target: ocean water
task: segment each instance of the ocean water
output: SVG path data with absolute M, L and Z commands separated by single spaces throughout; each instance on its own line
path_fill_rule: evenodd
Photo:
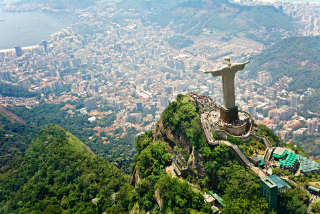
M 38 45 L 44 40 L 48 40 L 48 37 L 54 33 L 59 31 L 71 24 L 75 22 L 78 18 L 73 14 L 51 13 L 44 12 L 41 10 L 37 10 L 26 12 L 6 12 L 3 10 L 4 6 L 2 5 L 0 8 L 0 20 L 5 20 L 0 22 L 0 49 L 9 49 L 13 48 L 18 45 L 22 47 L 29 46 Z

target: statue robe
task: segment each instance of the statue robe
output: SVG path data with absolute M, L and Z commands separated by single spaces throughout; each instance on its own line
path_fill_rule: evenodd
M 246 64 L 244 63 L 241 64 L 233 63 L 229 66 L 229 65 L 224 66 L 221 68 L 213 71 L 209 71 L 214 77 L 221 76 L 222 76 L 223 93 L 224 101 L 224 107 L 228 109 L 235 107 L 235 98 L 234 81 L 235 75 L 238 71 L 243 70 Z

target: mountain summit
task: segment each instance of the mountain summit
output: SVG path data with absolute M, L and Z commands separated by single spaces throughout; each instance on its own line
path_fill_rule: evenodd
M 11 171 L 0 176 L 0 213 L 10 213 L 15 212 L 28 213 L 38 211 L 42 213 L 62 213 L 62 211 L 88 213 L 101 213 L 102 210 L 106 210 L 113 203 L 101 203 L 94 201 L 98 198 L 104 198 L 110 200 L 112 194 L 119 191 L 120 187 L 124 185 L 126 179 L 122 172 L 100 157 L 95 156 L 93 152 L 84 144 L 78 139 L 63 128 L 57 125 L 50 124 L 40 130 L 34 137 L 31 147 L 28 151 L 22 164 L 16 171 Z

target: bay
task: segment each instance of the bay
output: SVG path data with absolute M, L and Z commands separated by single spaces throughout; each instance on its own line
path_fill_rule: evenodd
M 74 14 L 54 13 L 43 12 L 42 10 L 37 10 L 25 12 L 7 12 L 3 10 L 4 6 L 0 6 L 0 19 L 5 21 L 0 21 L 0 49 L 9 49 L 13 48 L 18 45 L 22 47 L 38 45 L 44 40 L 48 40 L 48 37 L 54 33 L 59 31 L 71 24 L 72 24 L 78 19 Z

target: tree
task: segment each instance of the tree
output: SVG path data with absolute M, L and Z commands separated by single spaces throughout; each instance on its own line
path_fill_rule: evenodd
M 272 170 L 272 174 L 274 174 L 280 177 L 283 173 L 283 170 L 278 167 L 273 169 Z
M 320 213 L 320 198 L 319 198 L 317 199 L 316 199 L 314 203 L 311 205 L 312 211 L 312 212 L 316 213 Z

